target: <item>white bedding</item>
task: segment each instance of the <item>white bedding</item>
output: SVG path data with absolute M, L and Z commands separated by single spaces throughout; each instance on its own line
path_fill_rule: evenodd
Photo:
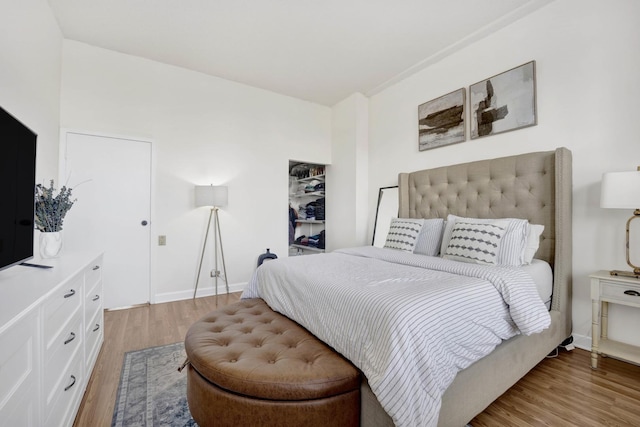
M 378 400 L 397 426 L 436 426 L 442 395 L 458 372 L 492 351 L 501 341 L 521 332 L 527 334 L 539 332 L 549 326 L 550 318 L 530 276 L 519 269 L 469 264 L 395 250 L 372 247 L 363 247 L 336 251 L 332 253 L 275 260 L 264 264 L 256 271 L 241 298 L 261 297 L 274 309 L 299 323 L 354 363 L 365 375 Z
M 553 287 L 553 275 L 551 267 L 547 262 L 537 259 L 533 259 L 531 264 L 522 266 L 522 270 L 529 274 L 532 278 L 541 299 L 549 311 L 550 310 Z

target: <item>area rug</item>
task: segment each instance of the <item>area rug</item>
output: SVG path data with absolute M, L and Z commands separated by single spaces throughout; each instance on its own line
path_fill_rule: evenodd
M 155 347 L 125 353 L 121 375 L 111 427 L 153 427 L 165 426 L 178 427 L 197 427 L 189 411 L 186 396 L 186 372 L 178 372 L 178 368 L 186 358 L 183 342 Z
M 111 427 L 148 427 L 171 426 L 186 427 L 197 426 L 190 414 L 186 397 L 186 371 L 178 372 L 177 368 L 183 363 L 186 358 L 183 342 L 129 352 L 125 354 Z

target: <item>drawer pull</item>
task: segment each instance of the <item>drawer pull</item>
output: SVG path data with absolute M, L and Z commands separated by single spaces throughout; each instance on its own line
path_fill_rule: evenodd
M 73 289 L 71 289 L 68 293 L 64 295 L 64 298 L 68 298 L 74 295 L 75 295 L 76 291 Z
M 76 334 L 73 332 L 71 332 L 68 338 L 64 341 L 64 345 L 65 345 L 71 342 L 76 338 Z
M 98 324 L 96 324 L 94 330 L 93 328 L 93 332 L 95 332 L 99 330 L 100 329 L 100 325 Z
M 100 267 L 101 266 L 97 265 L 93 267 L 92 270 L 95 271 L 99 269 Z
M 96 301 L 99 300 L 100 296 L 99 295 L 95 295 L 92 299 L 92 301 Z
M 640 292 L 633 290 L 627 290 L 623 292 L 625 293 L 623 294 L 634 296 L 640 296 Z
M 64 389 L 65 392 L 69 390 L 69 389 L 75 385 L 76 381 L 76 377 L 73 375 L 71 375 L 71 378 L 72 382 L 67 386 Z

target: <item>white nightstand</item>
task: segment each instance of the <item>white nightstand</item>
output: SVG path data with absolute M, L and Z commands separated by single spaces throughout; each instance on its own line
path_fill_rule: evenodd
M 631 345 L 608 339 L 607 333 L 608 325 L 608 303 L 618 304 L 640 308 L 640 279 L 610 275 L 609 271 L 601 270 L 589 276 L 591 281 L 592 317 L 592 341 L 591 364 L 592 369 L 597 369 L 598 359 L 598 354 L 603 354 L 635 363 L 640 364 L 640 347 Z

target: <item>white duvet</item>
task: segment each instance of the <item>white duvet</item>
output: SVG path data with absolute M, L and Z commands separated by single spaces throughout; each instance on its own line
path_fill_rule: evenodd
M 475 265 L 376 247 L 361 247 L 310 256 L 293 257 L 265 262 L 255 273 L 241 298 L 263 298 L 271 308 L 296 321 L 354 363 L 365 375 L 374 394 L 398 427 L 433 426 L 437 424 L 442 395 L 458 372 L 489 353 L 502 341 L 519 333 L 530 334 L 540 332 L 550 325 L 550 317 L 529 275 L 517 268 Z

